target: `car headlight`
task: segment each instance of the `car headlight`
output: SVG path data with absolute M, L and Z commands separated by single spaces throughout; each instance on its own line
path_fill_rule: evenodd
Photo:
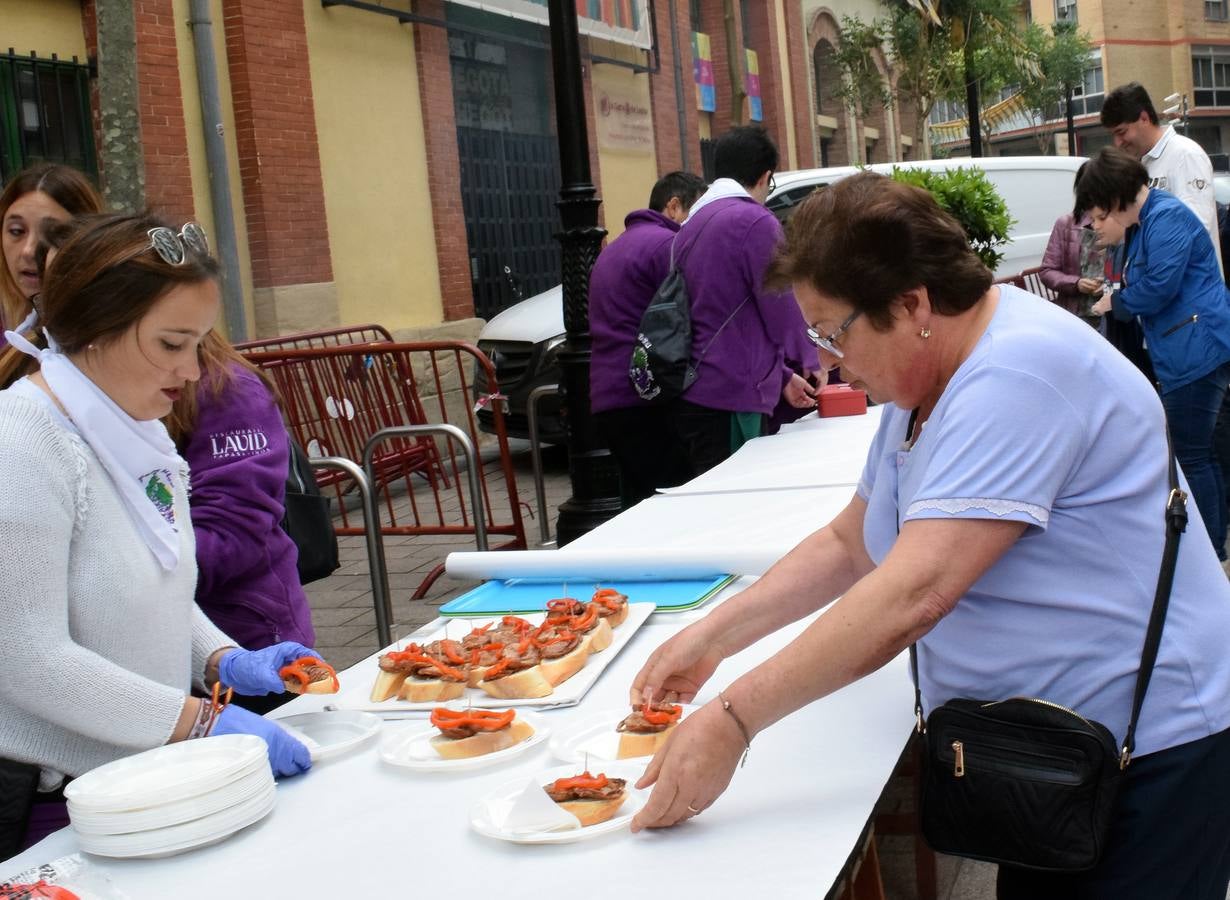
M 559 335 L 548 340 L 545 344 L 545 348 L 542 357 L 542 361 L 540 369 L 549 369 L 558 365 L 558 360 L 557 358 L 559 350 L 566 341 L 566 334 L 564 335 Z

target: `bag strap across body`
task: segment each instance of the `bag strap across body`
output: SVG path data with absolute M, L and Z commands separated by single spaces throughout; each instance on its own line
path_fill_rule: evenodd
M 706 354 L 725 328 L 729 324 L 748 301 L 752 299 L 753 294 L 749 293 L 733 310 L 702 349 L 694 366 L 689 359 L 689 370 L 693 373 L 697 372 Z M 717 218 L 721 210 L 714 210 L 702 226 L 693 242 L 689 247 L 689 255 L 691 250 L 700 240 L 708 226 Z M 670 266 L 669 271 L 673 271 L 677 268 L 675 261 L 675 242 L 679 235 L 678 231 L 671 241 Z M 689 306 L 691 301 L 689 291 Z M 682 278 L 682 270 L 679 274 Z M 689 308 L 689 319 L 691 313 Z
M 1179 486 L 1176 462 L 1167 427 L 1168 468 L 1169 492 L 1165 510 L 1166 534 L 1154 600 L 1146 633 L 1135 688 L 1131 714 L 1121 750 L 1119 762 L 1121 771 L 1128 766 L 1135 744 L 1135 734 L 1139 716 L 1158 653 L 1175 573 L 1180 537 L 1186 528 L 1188 517 L 1186 506 L 1187 495 Z M 915 711 L 918 734 L 925 732 L 925 719 L 920 690 L 916 644 L 910 644 L 910 664 L 915 696 Z M 911 414 L 907 428 L 907 441 L 913 433 L 917 415 L 916 408 Z

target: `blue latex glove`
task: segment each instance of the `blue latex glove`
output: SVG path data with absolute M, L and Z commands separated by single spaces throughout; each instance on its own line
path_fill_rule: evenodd
M 285 692 L 285 685 L 278 673 L 280 669 L 302 657 L 309 656 L 320 658 L 317 652 L 296 642 L 283 642 L 260 650 L 252 651 L 237 649 L 228 652 L 219 660 L 219 680 L 224 686 L 233 688 L 236 693 L 252 696 L 259 696 Z
M 215 722 L 209 735 L 248 734 L 259 736 L 266 742 L 269 759 L 275 776 L 290 776 L 304 773 L 312 766 L 310 754 L 306 746 L 292 736 L 274 721 L 266 719 L 241 707 L 230 705 L 224 709 Z

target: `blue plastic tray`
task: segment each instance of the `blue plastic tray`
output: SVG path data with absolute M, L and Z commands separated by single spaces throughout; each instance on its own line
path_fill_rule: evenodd
M 680 611 L 697 607 L 705 602 L 733 580 L 734 576 L 723 575 L 708 579 L 671 581 L 612 581 L 541 579 L 518 578 L 505 581 L 489 581 L 443 605 L 438 612 L 446 616 L 480 616 L 498 613 L 528 613 L 544 611 L 548 600 L 566 596 L 588 601 L 599 587 L 612 588 L 628 596 L 631 603 L 655 603 L 659 612 Z

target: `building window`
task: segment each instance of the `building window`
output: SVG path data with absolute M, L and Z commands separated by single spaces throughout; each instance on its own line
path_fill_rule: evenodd
M 741 26 L 742 30 L 744 47 L 748 49 L 754 49 L 751 38 L 752 28 L 752 24 L 750 16 L 750 9 L 751 3 L 747 0 L 743 0 L 740 4 L 741 20 Z
M 1055 17 L 1057 21 L 1077 22 L 1077 5 L 1076 0 L 1055 0 Z
M 1230 47 L 1215 45 L 1192 45 L 1193 103 L 1196 107 L 1223 106 L 1230 106 Z
M 701 26 L 702 21 L 701 0 L 689 0 L 689 7 L 692 31 L 702 31 L 704 30 Z
M 1082 84 L 1074 88 L 1072 98 L 1072 111 L 1074 116 L 1097 114 L 1102 108 L 1104 97 L 1104 86 L 1101 49 L 1096 49 L 1090 53 L 1089 65 L 1084 72 Z M 1060 109 L 1060 116 L 1066 116 L 1066 110 Z
M 1205 16 L 1207 20 L 1225 21 L 1228 17 L 1227 0 L 1205 0 L 1204 4 Z
M 44 161 L 65 163 L 92 175 L 97 173 L 89 98 L 88 65 L 60 60 L 53 54 L 49 60 L 34 55 L 22 56 L 11 53 L 0 54 L 0 182 L 6 181 L 19 170 L 33 163 Z
M 966 109 L 964 103 L 945 99 L 939 99 L 935 103 L 928 118 L 929 123 L 934 125 L 959 120 L 966 118 Z

